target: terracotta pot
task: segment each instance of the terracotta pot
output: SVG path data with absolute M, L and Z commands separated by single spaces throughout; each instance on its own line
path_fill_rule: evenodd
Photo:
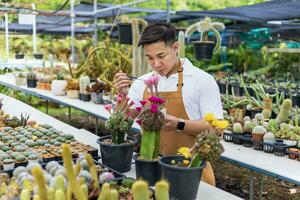
M 263 139 L 264 134 L 258 133 L 256 133 L 252 132 L 252 139 L 256 141 L 262 141 Z

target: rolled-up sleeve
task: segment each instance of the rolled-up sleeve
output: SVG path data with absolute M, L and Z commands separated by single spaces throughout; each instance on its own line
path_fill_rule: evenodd
M 141 105 L 140 101 L 144 100 L 143 99 L 143 95 L 144 89 L 143 82 L 142 84 L 137 80 L 135 81 L 134 81 L 130 88 L 128 93 L 128 97 L 133 101 L 134 101 L 135 108 L 136 107 L 141 107 Z

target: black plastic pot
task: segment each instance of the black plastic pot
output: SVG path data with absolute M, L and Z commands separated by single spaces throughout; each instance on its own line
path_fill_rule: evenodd
M 100 93 L 92 92 L 91 95 L 91 99 L 93 103 L 98 104 L 103 104 L 104 102 L 103 103 L 103 98 L 102 93 Z
M 135 161 L 136 178 L 138 179 L 142 179 L 148 182 L 148 184 L 152 186 L 156 184 L 155 183 L 161 179 L 161 167 L 158 162 L 158 160 L 142 160 L 138 159 L 139 155 L 140 154 L 136 154 L 132 157 Z
M 218 81 L 217 83 L 219 87 L 219 90 L 221 94 L 225 94 L 226 92 L 226 84 L 222 83 Z
M 298 93 L 297 95 L 293 95 L 292 98 L 292 104 L 293 106 L 297 106 L 300 107 L 300 96 Z
M 97 142 L 100 146 L 100 149 L 102 161 L 103 164 L 113 169 L 122 173 L 128 172 L 131 168 L 132 157 L 134 148 L 135 143 L 136 145 L 136 141 L 135 139 L 131 137 L 127 137 L 127 141 L 129 141 L 129 143 L 119 144 L 108 144 L 103 142 L 104 140 L 109 139 L 112 137 L 110 136 L 103 136 L 98 139 Z
M 160 159 L 159 162 L 162 168 L 162 177 L 168 181 L 170 185 L 170 189 L 169 193 L 170 195 L 170 199 L 179 200 L 194 200 L 197 198 L 197 194 L 202 174 L 202 171 L 206 164 L 203 162 L 200 167 L 191 168 L 171 166 L 170 164 L 172 160 L 179 161 L 183 161 L 185 157 L 181 156 L 165 156 Z
M 235 96 L 242 96 L 244 95 L 244 91 L 242 87 L 240 87 L 239 83 L 231 83 L 233 84 L 229 84 L 229 89 L 232 95 L 233 93 L 234 95 Z
M 82 94 L 82 100 L 85 102 L 89 102 L 91 99 L 91 95 L 89 94 Z
M 118 29 L 119 43 L 124 44 L 132 44 L 132 27 L 130 23 L 119 23 L 118 25 Z
M 24 54 L 15 54 L 15 59 L 24 59 Z
M 215 43 L 210 41 L 195 41 L 197 42 L 193 42 L 194 48 L 194 55 L 197 60 L 211 60 L 213 54 L 214 46 L 215 48 Z
M 249 116 L 250 116 L 252 120 L 254 117 L 255 119 L 255 115 L 262 112 L 262 109 L 253 109 L 249 110 L 246 110 L 246 114 L 244 115 Z
M 34 58 L 37 59 L 43 59 L 43 54 L 39 53 L 35 53 L 37 54 L 33 54 Z
M 79 100 L 83 100 L 83 94 L 81 93 L 79 93 Z
M 27 87 L 30 88 L 36 88 L 37 84 L 37 80 L 35 79 L 27 79 Z

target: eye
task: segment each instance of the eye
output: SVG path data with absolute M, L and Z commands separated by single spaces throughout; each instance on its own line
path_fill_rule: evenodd
M 164 58 L 166 56 L 164 55 L 159 55 L 158 58 Z

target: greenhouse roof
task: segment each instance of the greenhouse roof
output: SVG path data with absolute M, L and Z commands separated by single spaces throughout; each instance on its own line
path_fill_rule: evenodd
M 177 11 L 176 14 L 197 17 L 206 17 L 204 16 L 215 18 L 231 19 L 231 20 L 248 22 L 261 23 L 269 21 L 276 20 L 295 19 L 300 18 L 300 0 L 274 0 L 267 2 L 247 6 L 235 7 L 228 8 L 217 10 L 195 11 Z

